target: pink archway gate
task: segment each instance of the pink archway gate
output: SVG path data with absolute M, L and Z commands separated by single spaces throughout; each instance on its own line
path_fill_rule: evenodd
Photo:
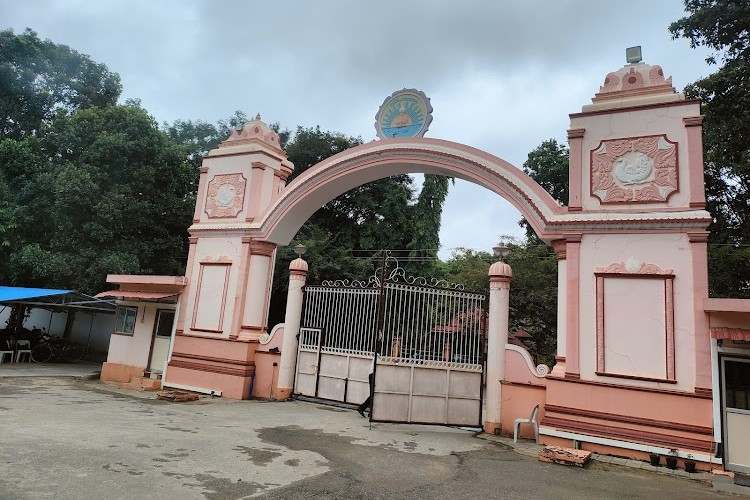
M 647 452 L 671 453 L 709 463 L 713 442 L 721 439 L 711 431 L 717 398 L 712 397 L 711 347 L 703 301 L 707 296 L 706 229 L 711 219 L 705 209 L 700 104 L 677 94 L 659 67 L 638 63 L 610 74 L 591 104 L 569 117 L 570 167 L 568 206 L 560 206 L 526 174 L 499 158 L 467 146 L 437 139 L 385 139 L 347 150 L 309 169 L 287 186 L 285 181 L 294 168 L 280 147 L 277 135 L 257 117 L 233 134 L 204 160 L 191 233 L 186 292 L 181 296 L 174 343 L 164 384 L 216 393 L 235 398 L 248 398 L 253 375 L 268 377 L 277 399 L 290 393 L 289 365 L 270 356 L 267 312 L 276 246 L 288 244 L 308 217 L 327 202 L 354 187 L 390 175 L 420 172 L 447 175 L 474 182 L 502 196 L 519 210 L 542 240 L 553 246 L 558 256 L 558 335 L 556 363 L 551 373 L 514 375 L 501 369 L 493 376 L 505 384 L 536 388 L 533 398 L 517 394 L 493 425 L 507 433 L 514 417 L 528 416 L 535 400 L 542 403 L 540 434 L 545 443 L 587 442 L 605 451 L 615 449 L 641 459 Z M 307 264 L 300 259 L 292 263 L 287 319 L 298 316 Z M 527 367 L 499 347 L 493 366 Z M 300 324 L 288 321 L 281 348 L 283 358 Z M 497 275 L 495 281 L 502 284 L 508 275 Z
M 305 172 L 288 185 L 279 198 L 259 221 L 259 238 L 280 245 L 288 244 L 302 225 L 318 208 L 353 188 L 378 179 L 401 174 L 421 173 L 445 175 L 473 182 L 505 198 L 519 210 L 542 240 L 549 242 L 560 237 L 560 230 L 549 223 L 566 212 L 547 192 L 525 173 L 504 160 L 485 152 L 462 144 L 438 139 L 415 138 L 411 139 L 390 139 L 370 142 L 340 153 L 323 161 Z

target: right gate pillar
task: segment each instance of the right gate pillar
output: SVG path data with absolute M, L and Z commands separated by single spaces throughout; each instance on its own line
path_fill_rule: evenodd
M 505 371 L 505 351 L 509 330 L 509 297 L 512 268 L 506 263 L 500 261 L 493 264 L 489 270 L 490 286 L 487 334 L 486 403 L 485 421 L 483 426 L 486 433 L 500 434 L 502 430 L 501 422 L 502 400 L 502 382 Z
M 293 393 L 302 311 L 304 295 L 303 291 L 309 266 L 298 254 L 298 258 L 291 262 L 289 268 L 289 283 L 284 326 L 284 335 L 282 344 L 279 377 L 278 382 L 277 399 L 288 399 Z
M 557 365 L 547 377 L 546 405 L 540 431 L 542 443 L 567 446 L 580 445 L 589 450 L 646 459 L 651 452 L 711 462 L 713 449 L 710 341 L 707 319 L 702 304 L 708 293 L 706 245 L 710 215 L 705 210 L 700 104 L 677 93 L 659 67 L 639 62 L 608 74 L 599 92 L 581 112 L 570 115 L 570 182 L 568 220 L 553 245 L 559 258 L 558 289 L 559 300 Z

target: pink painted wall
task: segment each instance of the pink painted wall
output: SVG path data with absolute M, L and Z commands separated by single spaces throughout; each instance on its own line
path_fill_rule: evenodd
M 528 419 L 535 406 L 539 403 L 540 409 L 536 419 L 539 423 L 544 415 L 544 406 L 546 399 L 546 388 L 542 386 L 513 384 L 502 384 L 502 401 L 501 405 L 502 434 L 512 436 L 514 431 L 514 423 L 516 419 L 521 418 Z M 520 431 L 520 437 L 530 439 L 534 438 L 533 426 L 528 425 L 522 425 Z
M 693 392 L 695 380 L 695 337 L 692 253 L 691 245 L 686 234 L 610 234 L 605 237 L 597 235 L 583 235 L 580 254 L 580 330 L 579 349 L 581 378 L 631 386 L 659 387 Z M 655 265 L 665 269 L 672 269 L 674 274 L 674 305 L 675 359 L 676 385 L 596 375 L 597 358 L 596 325 L 596 269 L 608 266 L 613 263 L 623 262 L 633 259 Z M 605 352 L 607 360 L 614 359 L 616 364 L 615 368 L 623 370 L 626 375 L 646 377 L 663 368 L 664 358 L 646 350 L 655 343 L 654 336 L 662 334 L 657 331 L 657 318 L 646 316 L 659 314 L 661 306 L 643 300 L 644 295 L 657 300 L 651 280 L 624 279 L 626 289 L 617 291 L 609 297 L 611 305 L 622 305 L 622 311 L 612 313 L 620 325 L 612 325 L 620 338 L 610 350 Z M 632 364 L 626 359 L 618 359 L 617 348 L 633 356 L 643 356 L 643 361 L 636 359 Z M 623 293 L 632 294 L 633 300 L 628 299 Z M 608 313 L 605 307 L 605 319 Z
M 138 307 L 134 332 L 132 336 L 116 334 L 111 334 L 107 362 L 146 368 L 150 350 L 157 308 L 156 304 L 131 301 L 118 301 L 118 305 L 125 307 Z
M 685 104 L 660 108 L 630 109 L 626 112 L 606 113 L 586 116 L 572 115 L 570 129 L 584 128 L 586 132 L 583 138 L 582 157 L 582 204 L 584 210 L 613 210 L 613 205 L 603 205 L 599 199 L 591 195 L 590 151 L 598 149 L 601 140 L 666 134 L 669 140 L 678 142 L 677 153 L 680 170 L 678 177 L 678 191 L 670 196 L 667 202 L 668 207 L 689 207 L 691 173 L 688 168 L 689 162 L 693 160 L 687 138 L 687 130 L 682 118 L 700 116 L 700 105 L 697 101 L 683 102 Z M 662 207 L 664 203 L 635 203 L 618 205 L 614 210 L 631 209 L 641 210 Z M 703 172 L 699 172 L 701 184 Z
M 606 312 L 604 319 L 604 345 L 606 365 L 606 371 L 610 373 L 635 375 L 654 378 L 668 378 L 665 360 L 667 354 L 666 329 L 665 280 L 621 278 L 610 278 L 604 280 L 604 308 Z
M 506 435 L 512 435 L 514 431 L 514 423 L 516 419 L 522 418 L 527 419 L 536 405 L 541 405 L 536 421 L 540 423 L 544 413 L 544 406 L 546 399 L 546 377 L 541 374 L 548 372 L 548 367 L 539 364 L 539 368 L 533 366 L 532 358 L 524 347 L 507 345 L 505 353 L 505 371 L 501 388 L 501 413 L 502 433 Z M 521 436 L 527 438 L 533 438 L 533 428 L 529 426 L 521 426 Z
M 274 399 L 277 397 L 278 377 L 281 357 L 280 353 L 256 352 L 255 359 L 255 378 L 252 396 L 257 398 Z

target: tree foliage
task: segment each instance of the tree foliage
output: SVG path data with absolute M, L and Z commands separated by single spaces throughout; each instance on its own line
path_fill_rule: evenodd
M 520 224 L 526 228 L 526 242 L 508 245 L 511 249 L 508 259 L 514 273 L 510 299 L 511 305 L 510 317 L 511 331 L 523 328 L 533 337 L 525 343 L 539 361 L 553 366 L 556 353 L 557 327 L 557 258 L 554 252 L 540 240 L 526 221 L 522 220 Z M 569 150 L 567 146 L 559 143 L 554 138 L 544 141 L 529 153 L 522 169 L 555 198 L 562 206 L 568 202 L 569 186 Z
M 547 139 L 529 153 L 523 165 L 523 170 L 547 191 L 556 200 L 562 205 L 568 204 L 569 182 L 569 148 L 564 144 L 560 144 L 554 139 Z
M 557 257 L 549 246 L 528 241 L 518 244 L 508 244 L 510 251 L 506 260 L 513 270 L 510 298 L 509 328 L 511 332 L 522 328 L 528 332 L 532 338 L 524 342 L 538 361 L 551 366 L 555 364 L 557 333 Z
M 144 273 L 175 274 L 183 272 L 186 231 L 192 210 L 197 173 L 185 159 L 185 151 L 159 129 L 154 120 L 135 101 L 123 106 L 115 105 L 121 90 L 119 75 L 67 46 L 41 39 L 29 29 L 17 36 L 11 29 L 0 32 L 0 281 L 11 284 L 71 288 L 90 293 L 102 290 L 107 273 Z
M 68 113 L 81 109 L 114 105 L 120 95 L 121 87 L 119 75 L 113 73 L 103 64 L 93 62 L 88 56 L 81 54 L 67 46 L 40 39 L 34 31 L 28 29 L 21 34 L 15 34 L 12 29 L 0 31 L 0 138 L 21 138 L 36 134 L 58 113 Z
M 91 293 L 102 290 L 107 273 L 180 274 L 183 270 L 184 244 L 194 201 L 196 174 L 185 159 L 183 150 L 159 129 L 155 121 L 142 108 L 127 105 L 79 110 L 69 115 L 59 116 L 48 125 L 44 137 L 0 140 L 0 177 L 9 187 L 14 207 L 13 239 L 8 248 L 8 256 L 0 270 L 5 282 L 25 285 L 65 287 Z
M 424 196 L 415 203 L 413 181 L 407 174 L 383 178 L 357 187 L 339 196 L 316 211 L 302 227 L 293 240 L 309 248 L 305 257 L 311 265 L 307 283 L 319 283 L 324 279 L 364 279 L 373 273 L 380 263 L 375 251 L 382 249 L 413 249 L 411 255 L 418 252 L 414 227 L 420 226 L 426 241 L 437 242 L 439 227 L 439 216 L 436 223 L 427 206 L 440 213 L 447 189 L 442 192 L 439 188 L 423 190 Z M 287 158 L 296 166 L 290 181 L 325 159 L 362 143 L 361 139 L 315 128 L 298 127 L 286 145 Z M 290 248 L 281 248 L 278 252 L 272 298 L 270 324 L 282 321 L 287 288 L 288 266 L 294 255 Z M 431 260 L 410 260 L 408 256 L 401 264 L 411 274 L 423 270 Z
M 742 297 L 750 295 L 750 276 L 745 265 L 735 266 L 746 261 L 750 237 L 750 3 L 731 0 L 685 0 L 687 15 L 670 25 L 672 36 L 688 38 L 693 47 L 703 46 L 715 51 L 707 60 L 708 64 L 719 66 L 716 72 L 687 86 L 685 91 L 688 96 L 702 99 L 704 120 L 704 154 L 707 203 L 713 219 L 710 229 L 709 250 L 709 262 L 710 294 L 716 296 L 735 296 Z
M 509 331 L 525 330 L 533 337 L 525 342 L 530 351 L 538 361 L 553 366 L 556 353 L 557 323 L 557 260 L 554 252 L 543 244 L 539 244 L 526 240 L 507 244 L 510 250 L 506 262 L 511 266 L 513 273 L 510 296 Z M 447 261 L 440 264 L 442 277 L 450 282 L 463 284 L 467 290 L 489 293 L 488 271 L 490 266 L 497 259 L 488 253 L 463 248 L 455 250 Z

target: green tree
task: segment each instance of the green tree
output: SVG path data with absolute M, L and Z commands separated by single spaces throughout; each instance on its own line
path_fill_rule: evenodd
M 686 16 L 671 24 L 669 28 L 674 38 L 683 37 L 689 39 L 692 47 L 707 47 L 715 52 L 707 58 L 707 64 L 719 66 L 716 72 L 687 86 L 685 90 L 687 96 L 701 99 L 704 118 L 704 154 L 707 203 L 713 219 L 710 229 L 709 250 L 710 295 L 744 297 L 750 295 L 750 276 L 746 266 L 734 267 L 747 258 L 750 241 L 750 110 L 750 4 L 733 0 L 685 0 Z
M 185 158 L 183 149 L 162 132 L 144 109 L 131 105 L 80 110 L 68 115 L 59 115 L 49 124 L 43 137 L 0 141 L 0 175 L 14 196 L 16 226 L 7 265 L 2 268 L 3 281 L 17 284 L 71 288 L 90 293 L 101 291 L 107 273 L 182 274 L 186 238 L 194 203 L 196 173 Z
M 552 366 L 556 355 L 557 321 L 557 258 L 553 251 L 540 240 L 526 221 L 522 220 L 520 224 L 526 228 L 526 242 L 519 244 L 510 244 L 511 252 L 508 261 L 514 272 L 510 300 L 511 305 L 510 318 L 511 331 L 522 328 L 532 335 L 532 339 L 525 342 L 538 360 Z M 522 169 L 554 197 L 562 206 L 568 202 L 569 188 L 569 148 L 553 139 L 548 139 L 530 152 Z
M 569 182 L 569 151 L 567 146 L 559 143 L 554 139 L 547 139 L 529 153 L 523 165 L 523 171 L 533 179 L 548 192 L 562 205 L 568 204 Z M 527 238 L 535 244 L 541 244 L 534 231 L 525 219 L 518 223 L 525 228 Z
M 556 353 L 557 323 L 557 259 L 551 249 L 544 244 L 525 241 L 506 244 L 510 250 L 506 262 L 511 266 L 513 273 L 511 284 L 509 319 L 509 331 L 513 332 L 523 328 L 533 337 L 524 341 L 537 361 L 553 366 Z M 450 258 L 439 265 L 445 279 L 450 282 L 463 284 L 467 290 L 489 293 L 489 282 L 488 273 L 490 265 L 498 259 L 486 252 L 478 252 L 464 248 L 455 250 Z
M 377 249 L 405 249 L 411 240 L 410 226 L 413 206 L 413 190 L 411 178 L 405 174 L 377 180 L 352 189 L 326 204 L 312 215 L 294 238 L 295 243 L 301 243 L 309 248 L 305 258 L 311 264 L 307 283 L 319 283 L 324 279 L 365 279 L 375 271 L 380 260 L 371 258 Z M 288 182 L 325 159 L 362 143 L 360 138 L 349 137 L 339 133 L 323 131 L 318 127 L 312 128 L 299 127 L 285 146 L 289 160 L 296 166 Z M 278 249 L 274 283 L 272 292 L 270 325 L 282 321 L 286 297 L 289 262 L 295 257 L 290 247 Z
M 527 159 L 523 165 L 523 170 L 548 192 L 562 205 L 568 204 L 569 182 L 569 150 L 567 146 L 559 143 L 554 139 L 549 139 L 544 141 L 527 155 Z
M 489 268 L 494 259 L 489 253 L 465 248 L 456 248 L 452 253 L 448 260 L 438 264 L 440 270 L 443 278 L 450 283 L 460 284 L 464 286 L 467 291 L 480 292 L 485 294 L 489 293 L 489 281 L 488 274 Z
M 508 244 L 510 251 L 506 260 L 513 270 L 513 276 L 511 284 L 509 326 L 511 332 L 524 328 L 533 338 L 524 342 L 537 360 L 552 367 L 555 363 L 557 334 L 557 258 L 551 248 L 546 245 L 528 241 L 520 244 Z
M 413 274 L 427 276 L 434 275 L 435 271 L 434 263 L 437 259 L 437 253 L 440 246 L 439 233 L 441 225 L 443 203 L 447 196 L 451 178 L 444 176 L 426 174 L 416 203 L 412 208 L 413 215 L 412 220 L 412 237 L 407 247 L 410 251 L 409 255 L 415 262 L 406 269 Z
M 20 138 L 36 134 L 58 113 L 69 113 L 79 109 L 114 105 L 121 92 L 120 75 L 110 72 L 105 65 L 93 62 L 88 56 L 81 54 L 67 46 L 40 39 L 34 31 L 27 29 L 21 34 L 15 34 L 11 28 L 0 32 L 0 138 Z

